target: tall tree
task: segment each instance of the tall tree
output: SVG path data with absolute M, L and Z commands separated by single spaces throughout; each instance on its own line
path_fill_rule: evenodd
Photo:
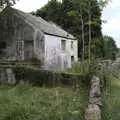
M 40 9 L 37 10 L 36 13 L 37 16 L 41 16 L 43 18 L 48 21 L 52 21 L 56 23 L 57 22 L 60 26 L 61 22 L 61 19 L 62 21 L 61 17 L 58 16 L 62 15 L 61 12 L 61 3 L 56 0 L 52 0 L 48 2 L 45 6 Z
M 116 58 L 116 54 L 117 56 L 118 49 L 113 38 L 109 36 L 105 36 L 103 37 L 104 41 L 104 55 L 103 53 L 104 57 L 103 55 L 104 59 L 108 59 L 115 60 Z

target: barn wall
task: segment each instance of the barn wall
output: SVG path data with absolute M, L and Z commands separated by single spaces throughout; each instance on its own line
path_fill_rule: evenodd
M 56 68 L 60 69 L 69 68 L 71 67 L 71 56 L 74 56 L 74 61 L 77 61 L 78 60 L 77 53 L 77 40 L 66 39 L 61 37 L 53 36 L 45 34 L 45 64 L 46 66 L 44 67 L 49 68 Z M 66 49 L 64 50 L 62 50 L 61 41 L 61 40 L 65 40 L 66 42 Z M 73 41 L 73 49 L 71 49 L 71 41 Z
M 1 57 L 5 60 L 24 60 L 26 57 L 27 56 L 23 56 L 27 54 L 25 53 L 28 52 L 28 48 L 27 50 L 26 47 L 24 43 L 26 43 L 23 41 L 31 41 L 33 40 L 33 36 L 34 30 L 24 19 L 25 18 L 23 18 L 14 12 L 9 10 L 5 11 L 4 12 L 4 13 L 0 19 L 0 43 L 5 42 L 6 42 L 6 47 L 4 51 L 4 54 L 1 54 Z M 33 47 L 29 47 L 29 52 L 33 53 L 32 48 Z M 31 54 L 30 56 L 27 57 L 29 58 L 31 58 Z M 28 45 L 31 46 L 33 45 Z
M 45 51 L 44 46 L 45 48 L 45 37 L 43 32 L 40 31 L 42 30 L 36 29 L 34 33 L 34 49 L 35 59 L 36 57 L 39 61 L 40 59 L 40 61 L 42 65 L 43 67 L 44 65 L 44 61 Z

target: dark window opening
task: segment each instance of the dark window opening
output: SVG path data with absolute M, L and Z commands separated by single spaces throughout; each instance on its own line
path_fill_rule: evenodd
M 61 46 L 62 50 L 65 50 L 66 48 L 66 40 L 61 40 Z
M 71 41 L 71 48 L 73 48 L 73 41 Z
M 71 56 L 71 62 L 74 62 L 74 56 Z
M 0 49 L 5 49 L 6 47 L 6 42 L 0 42 Z

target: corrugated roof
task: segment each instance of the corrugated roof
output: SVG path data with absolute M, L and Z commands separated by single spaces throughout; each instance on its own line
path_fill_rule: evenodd
M 52 22 L 48 22 L 41 18 L 42 17 L 37 17 L 31 14 L 22 12 L 22 11 L 12 8 L 11 9 L 15 10 L 18 14 L 22 16 L 29 22 L 33 24 L 34 24 L 34 26 L 40 29 L 45 33 L 57 36 L 64 37 L 65 38 L 76 39 L 76 38 L 61 28 Z

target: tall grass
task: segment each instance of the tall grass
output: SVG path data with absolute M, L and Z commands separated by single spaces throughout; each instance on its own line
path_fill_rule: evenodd
M 83 88 L 82 88 L 78 91 L 77 92 L 72 90 L 71 88 L 59 88 L 61 87 L 53 88 L 43 88 L 28 86 L 20 86 L 12 87 L 4 85 L 1 85 L 0 88 L 0 120 L 83 120 L 84 118 L 84 109 L 86 106 L 87 102 L 87 98 L 88 92 Z
M 91 74 L 95 72 L 95 68 L 96 64 L 94 61 L 89 62 L 89 60 L 85 60 L 85 61 L 78 62 L 74 62 L 72 65 L 72 67 L 64 70 L 64 72 L 73 73 L 82 75 L 86 75 Z
M 106 76 L 107 81 L 106 88 L 104 90 L 104 97 L 103 95 L 104 105 L 105 105 L 103 109 L 103 120 L 119 120 L 120 118 L 120 81 L 119 77 L 120 79 L 120 74 L 118 74 L 115 76 L 111 74 L 110 74 Z

